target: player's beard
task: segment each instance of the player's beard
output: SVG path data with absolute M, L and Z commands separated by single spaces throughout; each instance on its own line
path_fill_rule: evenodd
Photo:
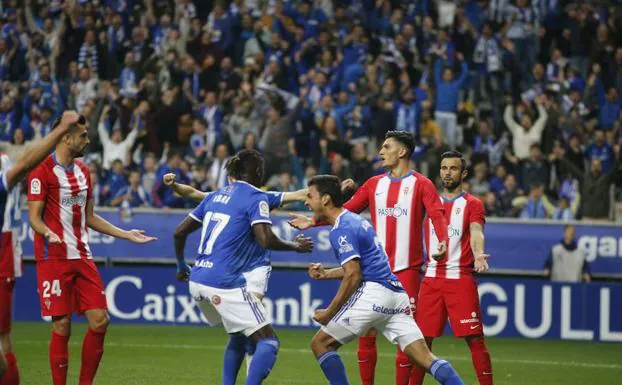
M 443 186 L 447 191 L 452 192 L 456 190 L 462 183 L 462 181 L 458 180 L 443 180 Z
M 81 158 L 85 156 L 88 145 L 81 148 L 74 149 L 72 152 L 73 158 Z

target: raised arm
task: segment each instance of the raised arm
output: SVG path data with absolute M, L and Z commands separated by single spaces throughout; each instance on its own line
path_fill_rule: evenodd
M 505 111 L 504 112 L 504 121 L 506 125 L 510 131 L 513 135 L 517 135 L 522 129 L 522 127 L 515 121 L 513 116 L 514 112 L 514 108 L 510 102 L 506 107 Z
M 546 109 L 542 105 L 541 101 L 538 101 L 536 105 L 537 105 L 538 112 L 539 116 L 533 126 L 534 135 L 541 137 L 543 131 L 545 127 L 547 122 L 548 116 Z
M 52 152 L 56 145 L 75 123 L 78 123 L 81 118 L 75 111 L 66 111 L 62 116 L 59 126 L 54 128 L 50 133 L 41 140 L 31 146 L 28 152 L 24 153 L 6 173 L 6 186 L 9 190 L 26 176 L 27 173 L 35 167 Z
M 177 183 L 176 180 L 176 175 L 173 173 L 168 173 L 163 176 L 163 183 L 168 186 L 169 186 L 180 196 L 193 201 L 200 202 L 209 195 L 209 193 L 200 191 L 189 185 Z

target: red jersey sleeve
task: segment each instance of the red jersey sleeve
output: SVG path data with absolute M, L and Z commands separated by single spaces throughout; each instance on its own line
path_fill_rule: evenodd
M 356 213 L 360 213 L 368 207 L 369 203 L 369 191 L 370 179 L 357 189 L 355 193 L 348 201 L 344 203 L 343 207 L 352 212 Z
M 445 211 L 438 193 L 432 182 L 428 178 L 424 178 L 422 185 L 422 196 L 423 204 L 427 213 L 431 220 L 439 242 L 448 241 L 448 232 L 447 234 L 448 224 L 445 215 Z
M 28 178 L 28 201 L 45 201 L 47 196 L 47 173 L 45 168 L 42 164 L 29 173 Z
M 478 223 L 484 226 L 485 222 L 485 209 L 483 203 L 478 199 L 473 199 L 469 201 L 470 208 L 469 206 L 469 213 L 468 222 L 469 224 L 474 223 Z

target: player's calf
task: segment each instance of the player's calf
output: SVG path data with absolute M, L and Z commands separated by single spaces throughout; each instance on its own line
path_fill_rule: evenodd
M 274 366 L 280 345 L 279 341 L 270 324 L 268 324 L 255 332 L 250 336 L 256 343 L 255 353 L 249 369 L 246 385 L 256 385 L 261 384 L 263 380 L 267 377 Z
M 466 341 L 470 349 L 474 368 L 480 385 L 493 385 L 493 378 L 491 358 L 486 346 L 484 336 L 482 335 L 475 335 L 466 337 Z
M 407 353 L 416 364 L 423 368 L 431 374 L 438 383 L 445 385 L 464 385 L 464 383 L 458 374 L 449 362 L 434 356 L 429 349 L 424 339 L 419 339 L 410 343 L 403 349 L 405 353 Z
M 363 385 L 373 385 L 375 378 L 375 370 L 377 359 L 376 337 L 377 331 L 375 328 L 371 328 L 364 335 L 359 338 L 358 352 L 357 354 L 360 378 Z
M 19 385 L 19 372 L 16 358 L 12 350 L 12 345 L 10 336 L 10 332 L 4 332 L 0 334 L 0 359 L 2 359 L 5 364 L 6 370 L 5 368 L 4 376 L 0 375 L 0 385 Z
M 102 309 L 93 309 L 85 311 L 85 316 L 89 324 L 89 327 L 83 341 L 81 361 L 80 379 L 79 381 L 80 385 L 88 385 L 92 384 L 104 352 L 104 344 L 105 336 L 110 319 L 106 310 Z
M 320 330 L 316 333 L 311 342 L 311 348 L 325 376 L 331 385 L 347 385 L 349 384 L 346 373 L 345 367 L 336 350 L 342 345 L 332 337 Z

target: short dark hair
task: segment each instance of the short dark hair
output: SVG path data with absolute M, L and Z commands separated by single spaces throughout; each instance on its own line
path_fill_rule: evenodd
M 318 175 L 311 178 L 308 183 L 308 187 L 315 186 L 321 196 L 325 195 L 329 195 L 335 207 L 341 207 L 343 202 L 342 194 L 341 189 L 341 183 L 338 177 L 331 175 Z
M 227 162 L 226 168 L 228 175 L 236 179 L 251 182 L 260 183 L 263 176 L 264 159 L 258 151 L 254 150 L 241 150 Z
M 456 158 L 461 160 L 462 171 L 466 169 L 466 162 L 461 152 L 453 150 L 449 151 L 445 151 L 441 156 L 441 163 L 443 159 L 449 159 Z
M 411 158 L 415 146 L 414 137 L 411 133 L 403 131 L 388 131 L 385 135 L 385 140 L 392 138 L 394 139 L 406 147 L 408 154 L 408 158 Z

